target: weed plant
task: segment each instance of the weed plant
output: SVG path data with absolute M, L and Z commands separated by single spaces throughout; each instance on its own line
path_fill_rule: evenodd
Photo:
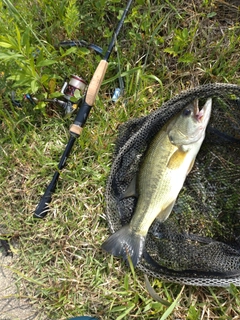
M 86 48 L 59 49 L 57 45 L 61 40 L 80 39 L 96 44 L 106 50 L 112 34 L 125 5 L 121 0 L 78 1 L 74 0 L 17 0 L 1 0 L 0 5 L 0 90 L 1 94 L 0 107 L 0 165 L 1 225 L 6 226 L 10 237 L 19 243 L 11 249 L 19 258 L 14 268 L 20 296 L 26 297 L 39 308 L 39 319 L 61 320 L 78 315 L 91 315 L 103 319 L 186 319 L 190 320 L 209 319 L 239 319 L 240 310 L 239 289 L 234 287 L 227 288 L 204 288 L 185 286 L 149 279 L 159 295 L 170 303 L 170 308 L 153 300 L 146 291 L 143 274 L 127 267 L 122 261 L 102 252 L 100 246 L 109 234 L 104 214 L 105 210 L 104 193 L 106 180 L 111 166 L 111 158 L 119 124 L 131 118 L 142 116 L 161 106 L 162 102 L 183 90 L 208 82 L 226 82 L 240 84 L 240 63 L 239 54 L 240 46 L 239 3 L 218 0 L 134 1 L 120 34 L 96 102 L 81 136 L 75 144 L 69 160 L 61 175 L 56 192 L 53 196 L 50 212 L 44 220 L 33 221 L 32 214 L 56 168 L 69 136 L 68 129 L 74 118 L 64 119 L 62 110 L 51 104 L 41 103 L 34 107 L 25 101 L 20 109 L 12 105 L 9 95 L 13 90 L 20 101 L 25 93 L 47 98 L 57 96 L 66 76 L 77 73 L 89 82 L 101 58 Z M 125 85 L 124 95 L 114 104 L 111 100 L 112 91 L 117 87 L 120 73 Z

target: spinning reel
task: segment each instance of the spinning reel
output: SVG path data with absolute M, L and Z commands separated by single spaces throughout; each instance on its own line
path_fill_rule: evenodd
M 63 96 L 59 98 L 47 99 L 39 99 L 34 96 L 30 94 L 24 94 L 23 100 L 30 102 L 34 107 L 40 102 L 51 102 L 56 104 L 63 108 L 65 116 L 71 115 L 75 111 L 80 100 L 74 102 L 72 98 L 76 97 L 76 91 L 78 90 L 82 94 L 86 91 L 87 83 L 84 79 L 77 75 L 71 75 L 67 82 L 66 78 L 60 91 Z M 64 47 L 64 48 L 77 46 L 78 47 L 85 47 L 90 49 L 94 51 L 101 56 L 103 56 L 103 52 L 102 48 L 94 44 L 89 44 L 83 40 L 73 40 L 75 41 L 69 40 L 71 41 L 61 41 L 57 47 Z M 119 77 L 119 87 L 115 88 L 111 100 L 115 103 L 124 91 L 124 86 L 123 81 L 121 77 Z M 10 97 L 13 105 L 22 108 L 22 102 L 15 99 L 15 93 L 16 92 L 12 91 Z

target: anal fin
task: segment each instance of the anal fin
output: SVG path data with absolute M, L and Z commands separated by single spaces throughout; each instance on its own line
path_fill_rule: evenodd
M 167 219 L 171 212 L 175 204 L 176 200 L 173 200 L 165 209 L 160 212 L 156 218 L 158 221 L 163 222 Z

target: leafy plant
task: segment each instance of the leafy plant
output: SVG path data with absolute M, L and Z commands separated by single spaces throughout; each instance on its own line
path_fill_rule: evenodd
M 80 21 L 79 16 L 80 18 L 79 9 L 77 5 L 77 0 L 69 0 L 66 6 L 66 11 L 65 16 L 63 20 L 63 23 L 67 33 L 68 38 L 74 38 L 78 32 L 78 31 L 80 27 Z
M 42 90 L 49 80 L 51 76 L 42 68 L 51 65 L 57 62 L 57 60 L 50 59 L 48 53 L 46 54 L 35 46 L 30 45 L 30 33 L 28 28 L 22 34 L 17 25 L 15 27 L 15 34 L 9 35 L 1 36 L 0 46 L 3 48 L 0 54 L 0 60 L 8 64 L 12 74 L 8 76 L 7 80 L 13 80 L 14 82 L 13 87 L 23 87 L 35 94 L 41 87 Z
M 189 52 L 185 52 L 187 51 L 192 40 L 193 35 L 192 34 L 192 30 L 191 32 L 186 28 L 182 29 L 175 29 L 171 47 L 164 48 L 164 52 L 168 53 L 174 56 L 174 57 L 178 57 L 178 61 L 181 62 L 187 63 L 191 63 L 195 60 L 193 53 Z

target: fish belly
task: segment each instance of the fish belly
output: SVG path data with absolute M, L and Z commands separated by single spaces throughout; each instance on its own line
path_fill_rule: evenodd
M 190 149 L 187 153 L 180 150 L 175 146 L 171 144 L 165 131 L 161 131 L 154 139 L 148 150 L 143 163 L 140 169 L 138 185 L 139 196 L 135 212 L 131 221 L 130 225 L 133 231 L 143 236 L 147 234 L 149 228 L 156 217 L 162 221 L 166 220 L 171 212 L 177 197 L 182 187 L 187 174 L 194 161 L 196 154 Z

